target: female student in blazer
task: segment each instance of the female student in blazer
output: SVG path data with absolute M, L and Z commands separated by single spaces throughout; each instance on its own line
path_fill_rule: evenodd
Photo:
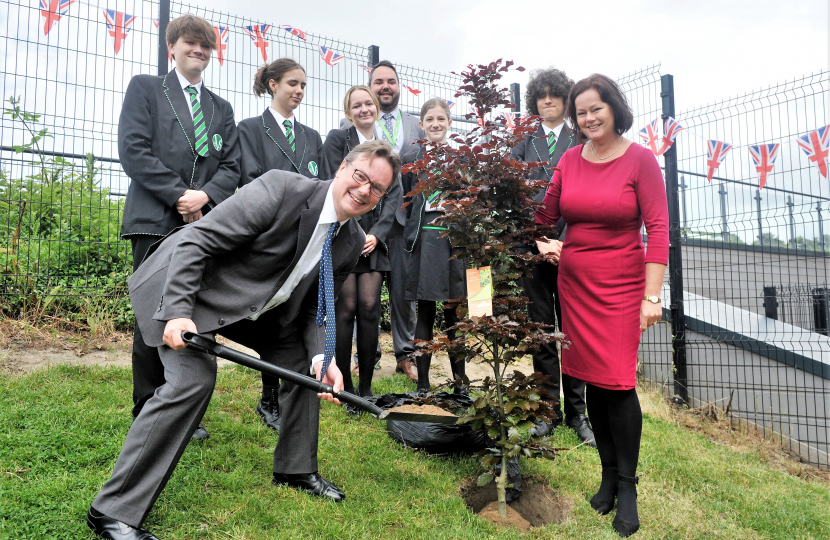
M 254 93 L 258 98 L 268 93 L 272 98 L 270 106 L 259 116 L 242 120 L 238 125 L 241 153 L 241 172 L 240 187 L 250 183 L 265 173 L 274 169 L 299 173 L 309 178 L 328 179 L 328 166 L 325 159 L 321 137 L 317 131 L 300 123 L 294 116 L 294 111 L 302 101 L 306 86 L 306 76 L 304 68 L 291 58 L 280 58 L 260 68 L 254 78 Z M 256 410 L 267 427 L 279 432 L 278 388 L 280 383 L 278 378 L 263 374 L 263 393 Z
M 404 231 L 406 250 L 411 253 L 406 276 L 406 301 L 417 301 L 417 320 L 414 339 L 432 340 L 436 311 L 436 303 L 459 298 L 466 295 L 466 262 L 462 259 L 450 259 L 453 250 L 448 238 L 440 238 L 439 235 L 444 228 L 432 222 L 443 213 L 437 198 L 439 193 L 428 194 L 422 193 L 414 198 L 411 205 L 412 210 Z M 447 145 L 447 137 L 451 122 L 449 107 L 443 100 L 434 98 L 427 101 L 421 108 L 420 124 L 430 142 Z M 418 375 L 418 391 L 430 388 L 429 375 L 431 355 L 421 355 L 416 360 Z M 402 157 L 402 163 L 412 163 L 423 158 L 424 147 L 411 147 Z M 451 370 L 454 379 L 463 378 L 465 374 L 465 363 L 450 355 Z M 459 321 L 454 306 L 448 308 L 445 303 L 444 317 L 446 328 L 451 327 Z M 409 172 L 402 180 L 404 194 L 412 190 L 418 179 Z M 448 338 L 454 339 L 454 332 L 447 331 Z
M 365 245 L 358 263 L 344 283 L 336 302 L 337 338 L 335 358 L 342 373 L 348 374 L 352 343 L 352 330 L 356 325 L 356 338 L 359 381 L 358 394 L 364 397 L 371 396 L 371 385 L 373 374 L 375 353 L 378 343 L 378 329 L 380 313 L 380 295 L 384 272 L 391 271 L 386 240 L 394 220 L 396 209 L 402 205 L 400 181 L 396 178 L 386 193 L 377 198 L 375 209 L 358 217 L 359 222 L 366 235 Z M 333 176 L 342 163 L 345 157 L 355 146 L 375 139 L 374 126 L 379 114 L 380 106 L 378 99 L 368 86 L 358 85 L 350 88 L 344 98 L 344 111 L 353 126 L 343 129 L 333 129 L 328 133 L 324 146 L 326 160 L 330 168 L 329 175 Z M 351 376 L 344 376 L 344 390 L 354 394 Z M 362 171 L 353 171 L 353 174 L 362 175 Z

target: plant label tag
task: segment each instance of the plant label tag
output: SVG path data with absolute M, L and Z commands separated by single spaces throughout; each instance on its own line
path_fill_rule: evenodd
M 493 316 L 492 295 L 492 283 L 491 268 L 488 266 L 479 268 L 469 269 L 466 272 L 466 276 L 469 317 L 478 316 Z

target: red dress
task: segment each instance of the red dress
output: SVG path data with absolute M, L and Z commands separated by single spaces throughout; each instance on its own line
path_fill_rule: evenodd
M 627 390 L 635 387 L 638 348 L 640 343 L 639 316 L 645 288 L 645 262 L 667 264 L 669 243 L 667 199 L 661 170 L 652 152 L 637 144 L 632 144 L 622 156 L 614 160 L 600 163 L 589 162 L 581 156 L 583 145 L 572 148 L 563 155 L 553 176 L 552 183 L 537 214 L 537 222 L 553 224 L 562 216 L 567 224 L 560 261 L 558 282 L 562 309 L 562 330 L 572 344 L 562 351 L 562 372 L 590 384 L 610 390 Z M 644 222 L 648 236 L 648 254 L 644 253 L 641 231 Z

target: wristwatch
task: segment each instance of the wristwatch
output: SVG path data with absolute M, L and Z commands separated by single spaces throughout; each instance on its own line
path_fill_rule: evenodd
M 654 304 L 658 304 L 662 301 L 661 300 L 659 296 L 653 295 L 655 296 L 644 296 L 643 300 L 645 300 L 649 301 Z

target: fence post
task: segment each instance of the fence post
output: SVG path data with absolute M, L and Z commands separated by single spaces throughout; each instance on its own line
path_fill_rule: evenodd
M 725 183 L 721 183 L 718 191 L 720 198 L 720 203 L 722 218 L 722 238 L 724 243 L 729 243 L 729 231 L 728 226 L 727 211 L 726 198 L 727 192 L 725 187 Z
M 163 76 L 167 74 L 169 65 L 168 50 L 166 40 L 166 30 L 169 22 L 170 14 L 170 0 L 160 0 L 159 5 L 158 47 L 158 75 Z
M 794 220 L 794 216 L 793 212 L 794 204 L 791 196 L 787 196 L 787 201 L 786 205 L 788 206 L 789 210 L 790 236 L 790 243 L 792 249 L 796 249 L 796 242 Z
M 759 246 L 764 247 L 763 230 L 762 225 L 761 202 L 762 198 L 760 195 L 760 190 L 756 190 L 756 195 L 754 198 L 756 201 L 757 212 L 758 230 L 758 234 Z
M 369 63 L 369 67 L 372 68 L 380 61 L 379 50 L 379 46 L 371 45 L 368 49 L 367 59 Z
M 685 177 L 681 175 L 679 187 L 680 187 L 681 201 L 682 205 L 683 225 L 684 237 L 687 236 L 685 232 L 688 228 L 687 214 L 686 199 L 686 190 L 689 186 L 685 185 Z
M 821 252 L 825 254 L 825 245 L 823 225 L 822 218 L 822 213 L 821 202 L 819 201 L 816 207 L 818 220 L 818 224 L 819 236 Z
M 684 402 L 688 402 L 685 327 L 685 317 L 683 299 L 684 288 L 679 200 L 679 186 L 677 162 L 677 147 L 675 143 L 664 153 L 665 167 L 666 189 L 668 199 L 670 228 L 669 268 L 670 306 L 672 333 L 672 348 L 674 375 L 674 393 Z M 675 116 L 675 100 L 672 75 L 667 74 L 661 76 L 662 120 Z
M 520 113 L 521 111 L 521 100 L 520 83 L 511 83 L 509 87 L 511 98 L 511 103 L 515 105 L 511 112 Z

